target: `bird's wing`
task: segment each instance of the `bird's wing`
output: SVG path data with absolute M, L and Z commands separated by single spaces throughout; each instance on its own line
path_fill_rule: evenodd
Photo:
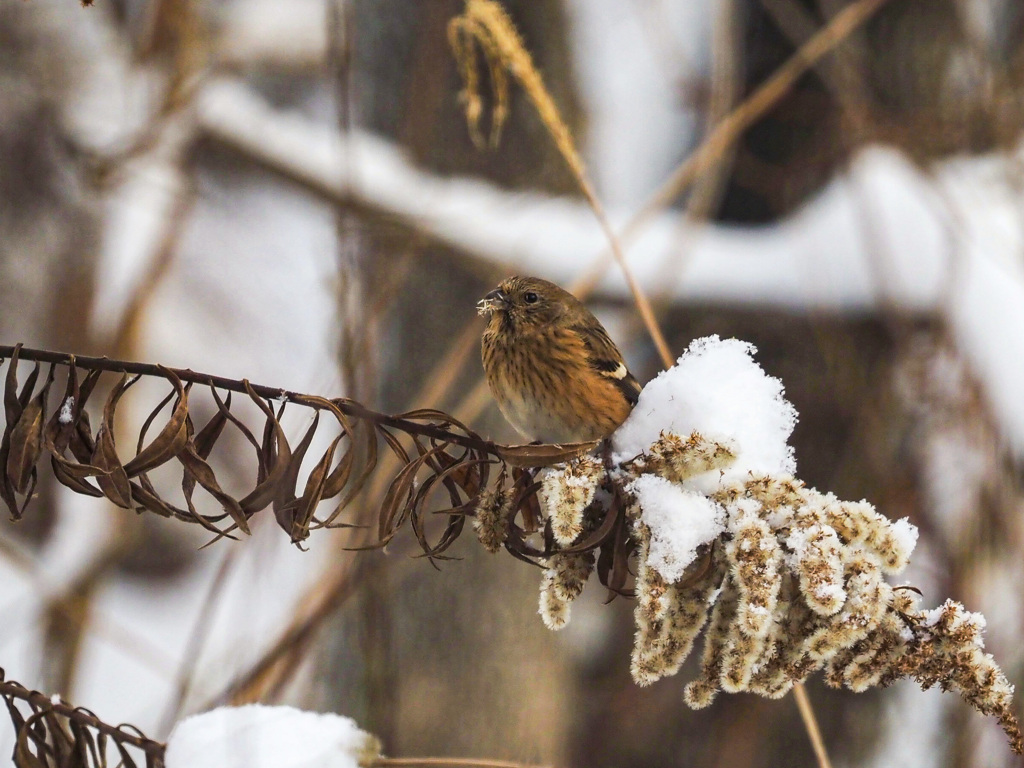
M 641 387 L 635 377 L 629 372 L 617 347 L 601 326 L 596 324 L 592 326 L 577 326 L 573 329 L 578 333 L 588 352 L 588 362 L 598 373 L 615 383 L 629 403 L 633 406 L 637 403 Z

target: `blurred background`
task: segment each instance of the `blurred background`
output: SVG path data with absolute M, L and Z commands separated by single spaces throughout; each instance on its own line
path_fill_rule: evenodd
M 662 367 L 595 218 L 531 104 L 515 84 L 500 146 L 479 150 L 469 138 L 446 25 L 464 9 L 461 0 L 141 0 L 0 0 L 0 342 L 157 362 L 331 397 L 345 394 L 383 412 L 440 407 L 496 441 L 517 441 L 480 386 L 476 300 L 508 273 L 530 273 L 590 291 L 589 301 L 644 382 Z M 926 606 L 952 597 L 989 618 L 988 647 L 1013 682 L 1024 683 L 1024 529 L 1021 481 L 1024 438 L 1024 5 L 1014 0 L 887 0 L 796 82 L 683 192 L 647 205 L 669 175 L 809 40 L 852 4 L 844 0 L 504 0 L 578 145 L 616 230 L 629 227 L 626 255 L 677 356 L 697 337 L 713 334 L 753 341 L 762 367 L 782 380 L 801 417 L 793 439 L 801 479 L 845 499 L 869 499 L 891 518 L 909 516 L 923 534 L 906 581 L 923 590 Z M 643 690 L 629 680 L 632 605 L 590 585 L 564 632 L 550 633 L 536 614 L 539 572 L 505 555 L 487 556 L 468 535 L 438 571 L 399 540 L 387 554 L 345 552 L 356 533 L 319 531 L 299 552 L 263 513 L 250 538 L 199 549 L 208 539 L 190 527 L 73 496 L 44 474 L 38 496 L 20 523 L 0 523 L 0 665 L 9 677 L 165 739 L 176 717 L 225 701 L 285 702 L 349 715 L 382 738 L 386 754 L 483 757 L 559 766 L 815 766 L 794 701 L 723 695 L 707 711 L 689 712 L 680 693 L 695 666 Z M 1017 766 L 995 725 L 951 696 L 905 684 L 866 694 L 827 690 L 816 678 L 808 686 L 835 766 Z M 371 520 L 381 488 L 373 484 L 346 520 Z M 0 754 L 10 754 L 13 734 L 0 723 Z

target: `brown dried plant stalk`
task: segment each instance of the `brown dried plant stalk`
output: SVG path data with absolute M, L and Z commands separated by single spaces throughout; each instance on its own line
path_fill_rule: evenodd
M 122 508 L 154 513 L 202 526 L 219 538 L 249 532 L 249 519 L 259 511 L 272 506 L 277 523 L 299 544 L 316 528 L 346 526 L 337 519 L 376 468 L 381 442 L 399 461 L 378 514 L 376 547 L 386 544 L 408 522 L 425 554 L 442 558 L 491 484 L 494 466 L 499 467 L 494 493 L 512 477 L 509 492 L 527 487 L 529 476 L 522 468 L 561 462 L 595 447 L 595 442 L 562 446 L 501 446 L 485 440 L 445 413 L 424 408 L 394 417 L 372 411 L 351 400 L 296 393 L 200 373 L 154 365 L 0 346 L 0 367 L 7 365 L 4 393 L 5 422 L 0 447 L 0 494 L 15 520 L 21 517 L 32 497 L 44 453 L 57 480 L 76 493 L 106 498 Z M 114 439 L 118 410 L 133 385 L 143 377 L 165 381 L 168 395 L 151 406 L 138 435 L 131 458 L 124 461 Z M 226 492 L 215 471 L 217 449 L 233 429 L 253 448 L 253 487 L 243 496 Z M 288 403 L 312 410 L 313 420 L 296 445 L 290 444 L 280 420 Z M 333 439 L 303 478 L 300 471 L 325 412 Z M 181 471 L 180 489 L 173 494 L 150 479 L 156 469 L 169 466 Z M 214 415 L 200 426 L 194 425 L 192 404 L 197 392 L 207 394 Z M 111 379 L 95 432 L 88 406 L 97 399 L 105 373 Z M 236 393 L 256 407 L 256 421 L 231 403 Z M 197 489 L 214 500 L 220 512 L 207 510 L 195 502 Z M 437 539 L 427 538 L 434 516 L 446 518 Z M 63 394 L 56 396 L 54 385 L 58 369 L 64 369 Z M 28 374 L 19 378 L 19 363 L 35 362 Z M 326 516 L 317 511 L 324 501 L 333 505 Z M 508 548 L 524 537 L 512 535 Z M 43 363 L 50 365 L 41 381 Z
M 506 71 L 518 80 L 570 170 L 608 239 L 613 254 L 621 268 L 642 319 L 666 367 L 671 365 L 674 358 L 655 318 L 649 301 L 628 267 L 620 240 L 613 229 L 602 204 L 595 192 L 569 130 L 511 19 L 497 0 L 466 0 L 464 12 L 450 21 L 448 28 L 449 41 L 464 82 L 461 96 L 471 137 L 478 147 L 484 144 L 479 125 L 483 110 L 479 87 L 480 78 L 477 60 L 477 45 L 487 63 L 494 97 L 491 119 L 490 146 L 497 147 L 502 127 L 508 115 L 509 87 Z

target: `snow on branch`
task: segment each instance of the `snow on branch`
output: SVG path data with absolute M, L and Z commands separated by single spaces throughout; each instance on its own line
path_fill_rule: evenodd
M 360 729 L 352 719 L 332 713 L 318 713 L 300 710 L 293 707 L 251 704 L 238 707 L 223 707 L 186 718 L 177 724 L 168 741 L 164 768 L 299 768 L 304 765 L 322 768 L 368 768 L 380 757 L 381 745 L 376 737 Z

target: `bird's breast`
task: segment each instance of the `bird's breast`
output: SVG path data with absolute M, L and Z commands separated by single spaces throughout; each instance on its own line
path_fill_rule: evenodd
M 488 331 L 484 336 L 482 348 L 483 363 L 490 388 L 503 415 L 525 438 L 550 443 L 565 443 L 598 439 L 611 433 L 628 413 L 630 408 L 612 382 L 593 371 L 587 363 L 586 350 L 576 334 L 547 328 L 547 333 L 519 334 L 513 339 L 506 334 Z

